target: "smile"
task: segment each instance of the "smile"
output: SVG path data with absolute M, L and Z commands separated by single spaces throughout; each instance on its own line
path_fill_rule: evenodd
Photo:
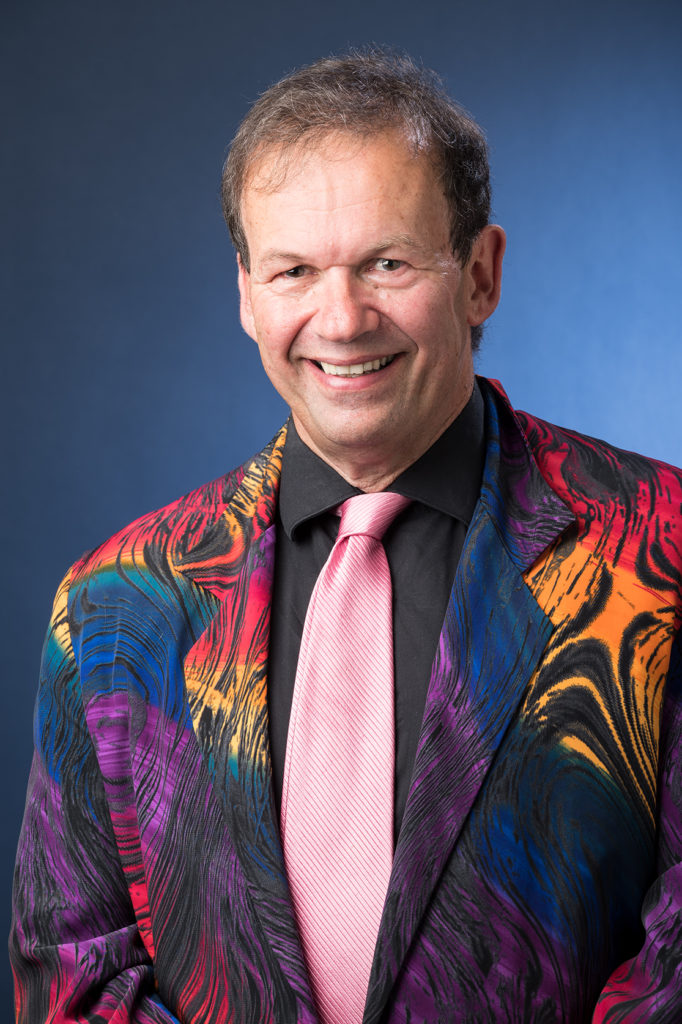
M 337 376 L 350 377 L 355 377 L 374 372 L 384 367 L 394 360 L 395 356 L 386 356 L 381 358 L 356 364 L 344 365 L 336 365 L 320 361 L 318 364 L 326 374 Z

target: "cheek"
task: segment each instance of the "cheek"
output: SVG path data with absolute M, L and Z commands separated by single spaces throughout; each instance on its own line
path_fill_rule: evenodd
M 294 304 L 285 302 L 268 302 L 256 304 L 254 308 L 254 320 L 257 339 L 264 361 L 275 362 L 288 358 L 289 352 L 304 322 L 299 310 L 295 308 Z
M 428 358 L 450 350 L 461 334 L 461 326 L 451 303 L 440 294 L 421 296 L 419 301 L 406 301 L 400 303 L 400 307 L 394 309 L 393 320 L 405 335 L 412 339 L 422 357 Z
M 286 370 L 288 351 L 288 346 L 279 336 L 261 332 L 258 337 L 258 345 L 262 364 L 268 376 L 272 379 L 283 376 Z

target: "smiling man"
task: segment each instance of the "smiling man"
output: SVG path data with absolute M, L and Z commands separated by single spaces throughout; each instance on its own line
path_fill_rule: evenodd
M 451 248 L 449 207 L 441 188 L 436 187 L 433 157 L 410 144 L 404 129 L 396 127 L 365 139 L 333 131 L 311 151 L 303 151 L 278 188 L 269 188 L 273 163 L 286 157 L 270 147 L 254 162 L 245 185 L 241 213 L 248 242 L 248 271 L 240 259 L 239 277 L 243 327 L 258 343 L 267 375 L 290 406 L 299 438 L 350 482 L 366 492 L 385 488 L 432 445 L 468 403 L 475 385 L 469 326 L 482 323 L 495 308 L 499 295 L 504 236 L 499 226 L 485 225 L 477 236 L 470 259 L 463 265 Z
M 263 451 L 229 475 L 132 524 L 72 567 L 59 590 L 45 650 L 36 722 L 36 750 L 17 864 L 12 938 L 19 1023 L 158 1024 L 450 1024 L 454 1022 L 671 1022 L 682 1018 L 682 477 L 678 471 L 512 410 L 500 386 L 474 376 L 473 354 L 499 297 L 505 233 L 491 222 L 487 154 L 481 131 L 430 75 L 405 58 L 375 51 L 319 61 L 274 85 L 247 113 L 225 162 L 222 203 L 237 252 L 242 325 L 259 348 L 267 376 L 292 409 L 289 422 Z

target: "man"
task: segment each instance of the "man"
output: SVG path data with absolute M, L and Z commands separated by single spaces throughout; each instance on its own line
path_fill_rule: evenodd
M 248 113 L 226 163 L 222 198 L 238 254 L 242 324 L 258 344 L 266 372 L 293 411 L 289 426 L 244 467 L 128 527 L 71 569 L 57 595 L 37 707 L 37 747 L 18 859 L 12 946 L 20 1022 L 316 1022 L 676 1021 L 682 1018 L 682 821 L 682 477 L 678 471 L 512 411 L 500 387 L 474 378 L 472 352 L 499 296 L 504 234 L 489 222 L 488 169 L 482 134 L 429 77 L 404 60 L 372 53 L 318 62 L 275 85 Z M 391 856 L 377 921 L 363 901 L 373 836 L 349 845 L 362 866 L 346 882 L 357 904 L 347 917 L 345 892 L 337 892 L 344 927 L 321 957 L 306 863 L 292 838 L 301 826 L 311 835 L 310 857 L 324 844 L 330 878 L 348 852 L 346 829 L 325 819 L 325 800 L 340 808 L 338 786 L 329 786 L 306 822 L 306 801 L 329 765 L 297 771 L 292 751 L 305 708 L 302 661 L 319 670 L 313 622 L 333 559 L 342 558 L 338 508 L 393 492 L 405 498 L 371 557 L 387 557 L 392 581 L 395 766 L 391 738 L 346 773 L 350 790 L 374 758 L 394 771 Z M 306 740 L 345 755 L 315 717 Z M 372 936 L 369 960 L 341 961 L 364 931 Z M 337 648 L 356 642 L 341 620 Z M 363 692 L 345 710 L 360 719 Z M 303 814 L 290 811 L 303 791 Z

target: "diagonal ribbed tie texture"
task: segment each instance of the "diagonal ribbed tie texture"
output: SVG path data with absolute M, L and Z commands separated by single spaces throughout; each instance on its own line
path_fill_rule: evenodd
M 306 960 L 322 1024 L 359 1024 L 362 1019 L 372 961 L 393 859 L 394 695 L 393 688 L 392 603 L 390 571 L 381 539 L 386 528 L 410 500 L 392 492 L 359 494 L 340 505 L 341 521 L 337 540 L 315 584 L 305 620 L 296 677 L 287 744 L 281 815 L 282 836 L 288 877 Z

